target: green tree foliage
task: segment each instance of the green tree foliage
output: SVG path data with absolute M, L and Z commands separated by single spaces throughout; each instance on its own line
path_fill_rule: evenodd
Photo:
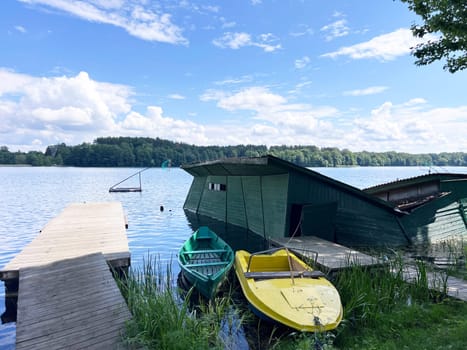
M 57 165 L 87 167 L 157 167 L 169 159 L 171 166 L 177 167 L 183 164 L 211 161 L 223 158 L 240 157 L 256 157 L 270 154 L 301 166 L 310 167 L 369 166 L 467 166 L 467 154 L 461 152 L 433 154 L 414 154 L 391 152 L 378 153 L 365 151 L 359 152 L 352 152 L 348 149 L 340 150 L 336 148 L 319 148 L 315 146 L 273 146 L 269 148 L 263 145 L 211 146 L 198 146 L 158 139 L 135 137 L 108 137 L 96 139 L 92 144 L 86 143 L 74 146 L 68 146 L 61 144 L 49 146 L 44 153 L 33 151 L 26 153 L 17 152 L 11 153 L 6 146 L 0 147 L 0 164 L 27 164 L 35 166 L 44 166 Z
M 409 9 L 421 17 L 423 23 L 419 25 L 414 24 L 411 28 L 413 33 L 416 37 L 423 38 L 432 34 L 440 37 L 438 40 L 430 40 L 415 47 L 413 53 L 417 60 L 414 64 L 421 65 L 426 65 L 442 59 L 446 59 L 445 69 L 452 73 L 467 68 L 467 4 L 466 0 L 400 0 L 408 5 Z

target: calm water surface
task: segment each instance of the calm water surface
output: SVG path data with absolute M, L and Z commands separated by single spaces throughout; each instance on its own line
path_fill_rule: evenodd
M 4 266 L 34 238 L 48 221 L 59 214 L 71 202 L 87 202 L 120 201 L 128 218 L 129 227 L 127 231 L 132 262 L 132 266 L 138 268 L 149 254 L 157 255 L 161 261 L 172 262 L 174 273 L 178 273 L 179 269 L 174 259 L 179 248 L 192 232 L 190 224 L 182 208 L 192 180 L 191 175 L 178 168 L 152 168 L 142 172 L 142 181 L 143 193 L 108 193 L 109 187 L 117 183 L 141 169 L 130 168 L 0 167 L 0 266 Z M 467 167 L 448 168 L 406 167 L 384 168 L 380 167 L 364 168 L 312 168 L 320 173 L 359 188 L 363 188 L 399 179 L 421 175 L 431 172 L 453 172 L 467 174 Z M 0 349 L 15 349 L 15 323 L 0 324 Z M 0 282 L 0 315 L 5 311 L 4 290 L 3 282 Z M 138 186 L 137 176 L 121 185 L 125 187 Z M 164 211 L 160 211 L 160 206 L 164 206 Z

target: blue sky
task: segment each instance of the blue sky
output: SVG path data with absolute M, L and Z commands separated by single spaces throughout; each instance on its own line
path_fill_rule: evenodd
M 391 0 L 229 0 L 221 1 L 79 0 L 1 0 L 0 8 L 0 146 L 6 146 L 12 151 L 44 150 L 49 145 L 65 142 L 68 146 L 91 141 L 100 136 L 140 136 L 165 139 L 199 145 L 263 144 L 268 145 L 312 145 L 360 151 L 397 151 L 414 153 L 467 151 L 467 97 L 466 92 L 467 72 L 449 73 L 442 69 L 443 62 L 421 67 L 415 66 L 409 49 L 419 42 L 408 29 L 419 20 L 403 3 Z

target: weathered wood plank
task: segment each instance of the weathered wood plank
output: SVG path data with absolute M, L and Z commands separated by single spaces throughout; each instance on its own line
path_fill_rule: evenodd
M 357 264 L 363 266 L 381 265 L 383 263 L 378 259 L 376 258 L 347 247 L 313 236 L 301 236 L 294 238 L 271 238 L 270 241 L 271 245 L 279 247 L 283 246 L 289 248 L 299 255 L 313 260 L 320 268 L 331 271 L 335 271 L 342 268 L 345 268 L 353 264 Z
M 451 276 L 447 276 L 445 271 L 438 271 L 436 272 L 426 271 L 426 276 L 429 288 L 435 290 L 442 292 L 444 291 L 444 283 L 446 283 L 446 291 L 449 296 L 460 300 L 467 301 L 467 281 Z M 411 283 L 415 281 L 419 278 L 419 270 L 415 267 L 409 266 L 404 269 L 403 273 L 403 277 L 407 282 Z
M 291 239 L 289 238 L 278 238 L 270 239 L 271 245 L 276 246 L 284 246 L 292 250 L 299 255 L 313 260 L 317 257 L 314 251 L 318 253 L 316 264 L 322 269 L 331 272 L 347 267 L 352 264 L 356 264 L 364 266 L 378 266 L 383 263 L 378 259 L 357 251 L 341 245 L 337 244 L 312 236 L 303 236 Z M 467 281 L 450 276 L 446 279 L 447 289 L 447 294 L 452 297 L 462 300 L 467 301 Z M 430 288 L 441 291 L 443 288 L 442 273 L 437 273 L 427 272 L 427 277 Z M 404 279 L 409 283 L 414 281 L 417 277 L 418 272 L 416 268 L 408 267 L 404 272 Z
M 25 268 L 20 270 L 18 305 L 16 349 L 62 349 L 101 348 L 105 344 L 112 348 L 117 348 L 121 346 L 120 335 L 124 330 L 125 322 L 130 319 L 131 315 L 106 263 L 102 254 L 99 253 L 57 262 L 42 266 Z
M 0 280 L 18 279 L 18 272 L 20 268 L 42 265 L 57 261 L 74 258 L 93 253 L 102 253 L 106 259 L 115 267 L 127 267 L 130 262 L 130 256 L 126 234 L 126 219 L 120 202 L 100 202 L 96 203 L 73 203 L 66 207 L 59 215 L 48 222 L 32 242 L 27 245 L 20 254 L 19 254 L 0 270 Z
M 100 349 L 105 348 L 114 349 L 123 348 L 120 335 L 131 315 L 117 286 L 109 266 L 127 268 L 131 262 L 126 233 L 127 222 L 120 202 L 107 202 L 105 203 L 74 203 L 65 208 L 61 214 L 48 222 L 33 241 L 28 245 L 0 271 L 0 279 L 4 280 L 19 279 L 16 336 L 16 349 Z

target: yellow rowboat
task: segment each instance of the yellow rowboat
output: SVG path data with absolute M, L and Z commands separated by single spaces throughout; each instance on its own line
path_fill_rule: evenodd
M 335 287 L 327 280 L 322 272 L 314 270 L 286 248 L 280 248 L 252 254 L 243 250 L 237 251 L 235 255 L 235 271 L 243 292 L 253 312 L 262 319 L 279 323 L 300 331 L 307 332 L 326 331 L 336 328 L 342 319 L 343 310 L 339 294 Z

